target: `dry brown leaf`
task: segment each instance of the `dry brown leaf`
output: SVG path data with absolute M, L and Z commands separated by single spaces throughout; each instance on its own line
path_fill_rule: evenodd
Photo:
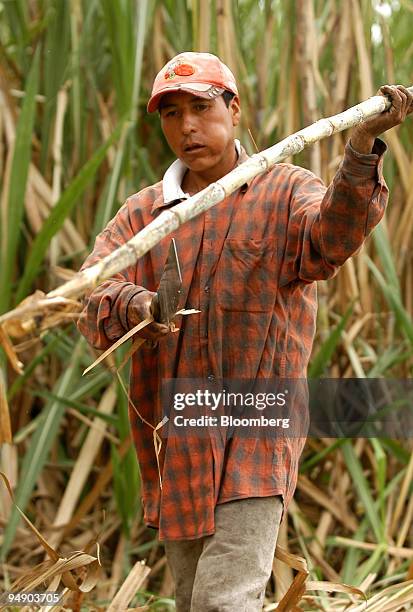
M 130 602 L 150 572 L 150 568 L 146 566 L 144 562 L 138 561 L 134 566 L 108 608 L 106 612 L 123 612 L 127 610 Z
M 148 325 L 154 320 L 152 316 L 150 316 L 135 326 L 125 334 L 105 351 L 89 366 L 84 371 L 81 376 L 83 376 L 93 369 L 97 365 L 100 363 L 115 350 L 139 331 Z
M 0 373 L 0 445 L 7 443 L 8 445 L 12 444 L 12 434 L 10 418 L 10 414 L 7 396 L 3 370 L 1 368 Z
M 343 512 L 339 504 L 334 501 L 333 499 L 320 489 L 305 476 L 301 474 L 298 479 L 297 487 L 308 495 L 320 505 L 327 510 L 348 529 L 355 532 L 357 528 L 357 522 L 354 516 L 351 514 Z
M 4 350 L 10 362 L 12 367 L 17 374 L 21 375 L 23 372 L 23 364 L 18 358 L 13 346 L 7 333 L 4 327 L 0 324 L 0 343 Z
M 150 316 L 131 329 L 99 356 L 89 367 L 85 369 L 82 375 L 83 376 L 90 371 L 120 346 L 141 330 L 154 321 L 154 317 Z M 121 370 L 131 355 L 145 342 L 145 338 L 139 338 L 134 341 L 132 346 L 127 353 L 117 371 Z M 176 312 L 174 316 L 181 315 L 186 315 L 198 313 L 201 311 L 194 309 L 183 309 Z M 174 326 L 173 322 L 170 324 L 172 333 L 180 330 Z
M 104 438 L 104 434 L 107 426 L 106 422 L 96 416 L 93 422 L 94 427 L 89 429 L 88 435 L 82 445 L 80 453 L 71 474 L 63 496 L 60 501 L 53 523 L 54 527 L 67 524 L 72 517 L 83 489 L 94 463 L 97 454 Z M 98 411 L 103 415 L 111 414 L 114 408 L 116 401 L 116 390 L 114 384 L 108 387 L 103 395 L 98 407 Z M 54 547 L 62 540 L 62 531 L 53 534 L 50 539 Z
M 94 505 L 112 477 L 113 471 L 113 463 L 111 458 L 106 465 L 101 470 L 97 481 L 91 490 L 82 501 L 72 519 L 64 528 L 62 537 L 66 537 L 79 523 L 86 514 Z M 132 445 L 132 440 L 130 436 L 124 439 L 118 450 L 119 459 L 122 459 Z
M 82 551 L 76 551 L 66 558 L 62 558 L 58 553 L 46 540 L 25 514 L 14 501 L 14 495 L 6 475 L 0 471 L 0 475 L 15 506 L 32 533 L 36 536 L 40 543 L 47 553 L 50 559 L 39 564 L 27 571 L 11 585 L 11 590 L 26 591 L 34 590 L 37 587 L 51 581 L 53 586 L 56 591 L 61 581 L 68 588 L 73 591 L 87 592 L 93 589 L 97 582 L 99 577 L 100 567 L 100 562 L 99 558 L 90 555 Z M 84 569 L 88 568 L 79 584 L 78 576 L 73 576 L 71 572 Z M 6 606 L 0 606 L 1 610 Z
M 308 581 L 306 584 L 306 591 L 317 590 L 325 592 L 333 592 L 346 593 L 363 597 L 367 601 L 366 595 L 363 591 L 358 588 L 341 583 L 335 583 L 327 581 Z

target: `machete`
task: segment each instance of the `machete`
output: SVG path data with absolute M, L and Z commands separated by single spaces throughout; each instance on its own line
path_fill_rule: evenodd
M 104 359 L 112 352 L 117 349 L 120 345 L 133 336 L 139 331 L 154 321 L 165 324 L 169 326 L 173 326 L 173 319 L 178 311 L 182 285 L 182 279 L 176 247 L 175 239 L 172 238 L 170 245 L 166 262 L 162 274 L 157 291 L 153 297 L 150 307 L 151 315 L 129 331 L 103 353 L 89 367 L 85 369 L 82 375 L 84 375 Z M 120 370 L 125 364 L 133 353 L 147 340 L 139 336 L 133 343 L 118 369 Z
M 175 239 L 173 237 L 170 244 L 167 260 L 159 283 L 158 289 L 151 303 L 151 311 L 155 321 L 163 324 L 170 325 L 178 309 L 182 285 L 182 280 L 179 262 L 176 247 Z

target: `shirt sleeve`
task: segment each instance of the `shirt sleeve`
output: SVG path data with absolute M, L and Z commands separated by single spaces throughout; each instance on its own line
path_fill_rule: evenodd
M 360 248 L 364 241 L 383 216 L 388 198 L 388 189 L 383 176 L 383 157 L 387 147 L 381 140 L 376 139 L 371 154 L 361 154 L 354 150 L 349 141 L 346 145 L 344 157 L 331 183 L 327 189 L 321 180 L 312 173 L 297 167 L 293 170 L 289 215 L 287 229 L 286 244 L 280 277 L 281 287 L 295 280 L 310 282 L 327 279 L 335 275 L 341 265 Z
M 135 284 L 135 267 L 131 266 L 102 283 L 83 298 L 84 307 L 77 324 L 79 330 L 91 345 L 98 349 L 106 349 L 128 331 L 127 310 L 130 300 L 137 294 L 146 289 Z M 115 217 L 108 225 L 103 232 L 98 235 L 92 252 L 82 265 L 81 270 L 92 266 L 133 237 L 133 233 L 129 220 L 127 201 Z

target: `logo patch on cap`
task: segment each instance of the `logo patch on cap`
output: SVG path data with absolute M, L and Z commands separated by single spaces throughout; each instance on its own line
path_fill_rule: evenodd
M 189 76 L 193 74 L 194 74 L 195 70 L 192 65 L 186 64 L 181 64 L 175 68 L 175 74 L 179 75 L 180 76 Z
M 167 71 L 165 73 L 164 77 L 169 80 L 174 78 L 177 76 L 189 76 L 195 73 L 195 70 L 193 66 L 187 63 L 176 62 L 168 67 Z

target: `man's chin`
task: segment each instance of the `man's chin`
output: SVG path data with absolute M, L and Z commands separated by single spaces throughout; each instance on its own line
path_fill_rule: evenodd
M 192 171 L 196 173 L 206 172 L 215 167 L 217 161 L 199 157 L 201 158 L 195 159 L 182 158 L 181 161 Z

